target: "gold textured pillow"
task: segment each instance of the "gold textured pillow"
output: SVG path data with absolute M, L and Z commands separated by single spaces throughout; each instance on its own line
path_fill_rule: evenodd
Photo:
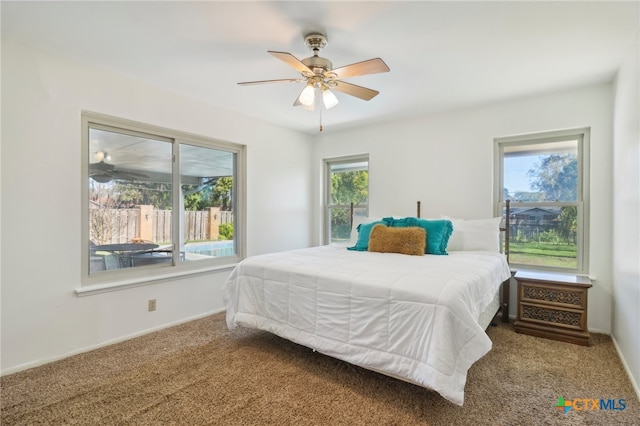
M 424 255 L 426 240 L 426 232 L 424 228 L 418 227 L 388 227 L 383 224 L 377 224 L 371 229 L 369 240 L 368 250 L 372 252 L 397 253 L 411 255 Z

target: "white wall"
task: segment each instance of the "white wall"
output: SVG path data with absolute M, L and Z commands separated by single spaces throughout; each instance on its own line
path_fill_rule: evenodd
M 613 164 L 615 172 L 613 186 L 613 337 L 628 372 L 634 382 L 636 393 L 640 396 L 640 64 L 640 32 L 630 50 L 617 76 L 614 87 L 615 91 Z
M 2 43 L 2 171 L 1 357 L 3 373 L 18 370 L 116 340 L 223 309 L 220 289 L 229 271 L 225 271 L 85 297 L 77 297 L 73 291 L 80 286 L 81 255 L 80 202 L 81 163 L 80 111 L 88 110 L 247 145 L 247 197 L 248 223 L 247 254 L 304 247 L 311 243 L 310 177 L 311 141 L 310 136 L 216 109 L 204 104 L 113 74 L 45 55 L 5 39 Z M 157 299 L 157 311 L 148 313 L 146 301 L 151 298 Z
M 422 217 L 438 217 L 442 214 L 465 218 L 490 218 L 493 214 L 493 139 L 497 137 L 570 128 L 591 127 L 591 179 L 590 274 L 597 278 L 589 294 L 588 324 L 591 330 L 609 333 L 611 329 L 611 299 L 612 285 L 611 254 L 612 247 L 611 200 L 612 174 L 612 115 L 611 84 L 595 86 L 463 110 L 413 118 L 398 122 L 376 124 L 350 131 L 328 133 L 318 137 L 315 148 L 315 179 L 320 177 L 322 159 L 356 153 L 370 152 L 370 216 L 399 215 L 415 215 L 415 201 L 422 200 Z M 511 314 L 515 315 L 515 287 L 512 287 Z M 313 198 L 318 205 L 321 199 L 317 192 Z M 318 229 L 314 234 L 318 242 L 320 233 Z

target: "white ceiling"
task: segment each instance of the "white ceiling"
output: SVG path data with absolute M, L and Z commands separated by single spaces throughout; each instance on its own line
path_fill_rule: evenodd
M 639 1 L 619 2 L 491 2 L 307 1 L 285 2 L 264 1 L 138 2 L 1 2 L 2 37 L 36 45 L 47 51 L 107 69 L 195 98 L 218 107 L 235 111 L 287 127 L 311 133 L 318 132 L 319 110 L 308 112 L 292 105 L 303 86 L 298 82 L 239 87 L 236 82 L 299 77 L 295 70 L 267 53 L 267 49 L 288 52 L 301 59 L 312 55 L 303 42 L 304 34 L 320 31 L 327 35 L 330 43 L 319 53 L 333 62 L 334 68 L 380 56 L 392 70 L 388 73 L 356 77 L 346 81 L 382 92 L 369 102 L 338 93 L 339 105 L 321 114 L 325 132 L 369 123 L 516 98 L 612 80 L 639 27 Z

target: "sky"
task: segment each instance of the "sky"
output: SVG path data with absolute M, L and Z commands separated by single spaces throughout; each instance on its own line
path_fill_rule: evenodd
M 517 156 L 504 159 L 504 186 L 508 189 L 510 194 L 520 191 L 528 192 L 532 191 L 527 173 L 539 159 L 539 156 Z

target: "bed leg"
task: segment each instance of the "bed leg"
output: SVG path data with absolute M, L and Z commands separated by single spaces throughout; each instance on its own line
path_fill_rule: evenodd
M 510 288 L 510 279 L 507 280 L 502 283 L 502 322 L 509 323 L 509 310 Z

